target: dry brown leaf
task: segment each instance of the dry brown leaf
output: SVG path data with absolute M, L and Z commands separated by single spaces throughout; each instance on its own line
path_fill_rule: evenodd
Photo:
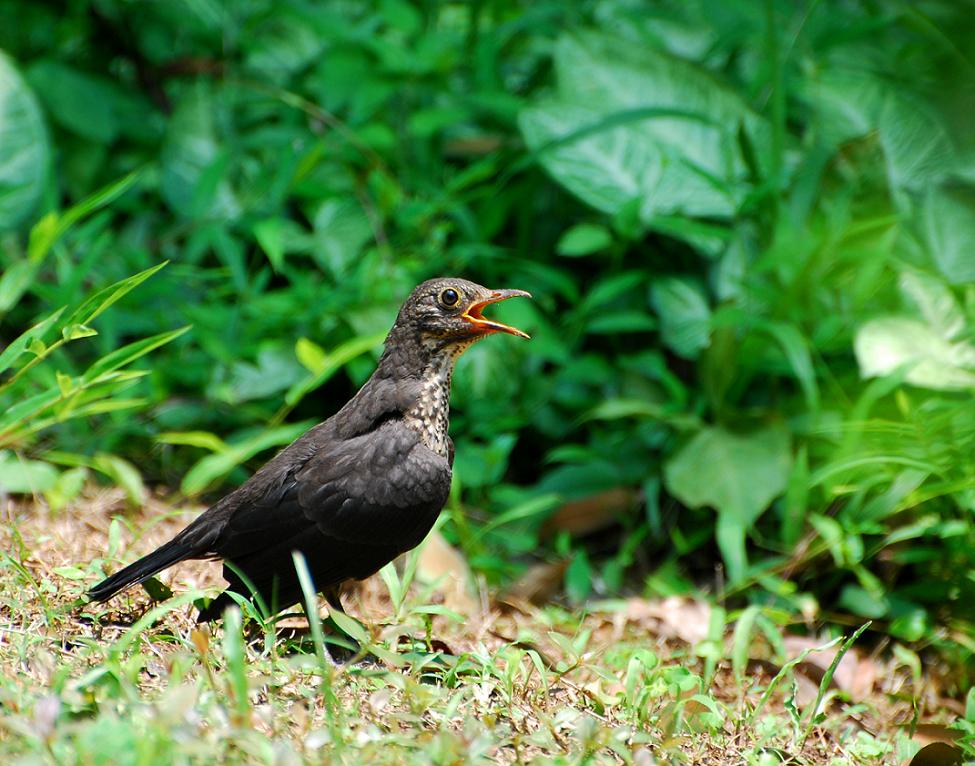
M 563 504 L 545 523 L 542 528 L 542 536 L 548 536 L 564 531 L 577 538 L 612 526 L 621 515 L 631 510 L 639 501 L 639 493 L 631 488 L 619 487 Z
M 543 562 L 533 565 L 514 582 L 498 595 L 495 600 L 501 606 L 512 607 L 524 611 L 530 605 L 541 605 L 551 600 L 561 589 L 565 572 L 570 562 L 570 558 L 553 562 Z
M 872 658 L 864 655 L 854 647 L 844 655 L 834 673 L 831 685 L 848 693 L 853 700 L 862 700 L 871 694 L 879 676 L 877 662 Z M 812 680 L 817 687 L 839 651 L 838 645 L 825 650 L 810 653 L 797 669 Z M 785 636 L 784 641 L 789 659 L 793 658 L 805 651 L 822 645 L 827 641 L 821 638 L 801 636 Z
M 434 531 L 426 540 L 418 555 L 416 575 L 421 582 L 435 585 L 438 592 L 442 594 L 445 606 L 463 614 L 470 614 L 476 609 L 477 603 L 469 591 L 469 583 L 474 581 L 466 560 L 443 536 L 439 531 Z
M 650 600 L 639 598 L 629 598 L 622 613 L 627 623 L 640 625 L 650 632 L 665 638 L 676 638 L 693 645 L 705 639 L 708 633 L 712 609 L 708 603 L 683 597 L 672 596 L 661 600 Z

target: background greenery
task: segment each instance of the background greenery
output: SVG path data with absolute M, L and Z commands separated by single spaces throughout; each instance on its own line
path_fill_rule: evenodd
M 369 374 L 398 302 L 424 277 L 457 273 L 489 285 L 529 289 L 537 299 L 505 305 L 498 313 L 534 334 L 530 344 L 498 337 L 469 351 L 454 381 L 457 495 L 445 530 L 493 585 L 507 583 L 533 562 L 572 556 L 564 580 L 568 599 L 625 592 L 682 593 L 701 586 L 733 602 L 779 606 L 783 619 L 863 623 L 900 640 L 939 645 L 960 662 L 959 689 L 970 685 L 975 571 L 975 150 L 972 4 L 955 2 L 514 2 L 359 2 L 174 0 L 170 2 L 9 0 L 0 6 L 0 449 L 0 483 L 8 492 L 34 492 L 61 509 L 94 471 L 120 483 L 138 503 L 147 482 L 206 497 L 244 479 L 273 450 L 337 408 Z

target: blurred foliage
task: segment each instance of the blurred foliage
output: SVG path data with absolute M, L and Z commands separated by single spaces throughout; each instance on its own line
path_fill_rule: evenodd
M 4 343 L 83 293 L 170 259 L 170 266 L 98 320 L 98 333 L 53 357 L 69 376 L 135 338 L 191 323 L 193 330 L 158 350 L 139 390 L 147 409 L 63 422 L 32 449 L 127 457 L 149 478 L 194 493 L 245 478 L 249 462 L 334 410 L 368 375 L 399 300 L 421 279 L 441 272 L 534 292 L 536 300 L 498 309 L 534 335 L 530 344 L 499 338 L 473 348 L 462 362 L 453 397 L 458 489 L 448 530 L 492 582 L 513 576 L 534 556 L 576 552 L 565 574 L 570 596 L 617 592 L 635 577 L 657 592 L 685 591 L 724 562 L 715 587 L 800 614 L 875 624 L 901 640 L 946 642 L 974 651 L 975 555 L 975 170 L 973 16 L 968 3 L 740 2 L 474 0 L 470 3 L 175 0 L 165 3 L 95 0 L 55 3 L 8 0 L 0 12 L 0 308 Z M 42 257 L 32 256 L 28 225 L 135 171 L 138 183 L 56 240 Z M 561 504 L 621 487 L 637 498 L 605 532 L 580 540 L 553 520 Z

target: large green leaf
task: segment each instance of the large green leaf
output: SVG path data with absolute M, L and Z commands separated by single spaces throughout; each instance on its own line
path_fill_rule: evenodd
M 7 450 L 0 450 L 0 493 L 12 493 L 21 494 L 40 493 L 51 489 L 56 483 L 59 475 L 57 469 L 48 463 L 40 461 L 25 459 Z
M 637 50 L 631 45 L 594 34 L 563 36 L 556 45 L 555 62 L 558 79 L 558 97 L 531 106 L 520 115 L 520 126 L 527 143 L 550 174 L 589 205 L 614 215 L 631 203 L 638 207 L 640 219 L 648 224 L 657 216 L 679 213 L 696 216 L 731 216 L 744 194 L 747 165 L 741 149 L 740 133 L 743 129 L 753 143 L 765 143 L 768 127 L 738 96 L 692 64 L 651 48 Z
M 372 236 L 372 230 L 367 217 L 360 204 L 354 199 L 330 199 L 323 202 L 315 212 L 313 217 L 314 237 L 313 255 L 319 264 L 336 275 L 342 275 L 355 260 L 361 249 Z
M 118 125 L 112 105 L 114 91 L 117 87 L 111 81 L 90 75 L 74 67 L 49 59 L 43 59 L 33 64 L 26 74 L 52 117 L 65 128 L 96 143 L 108 144 L 114 140 L 118 131 Z
M 14 227 L 23 221 L 36 207 L 41 195 L 51 159 L 47 133 L 36 97 L 5 54 L 0 51 L 0 231 Z
M 955 390 L 975 387 L 975 346 L 963 337 L 966 326 L 964 312 L 950 289 L 937 278 L 920 272 L 905 271 L 900 275 L 899 286 L 906 301 L 917 309 L 920 318 L 897 316 L 879 317 L 867 322 L 859 328 L 855 337 L 854 348 L 862 377 L 881 377 L 898 373 L 903 374 L 906 381 L 915 385 L 940 390 Z
M 884 317 L 867 322 L 857 331 L 854 348 L 862 377 L 880 377 L 902 372 L 907 382 L 923 387 L 942 390 L 969 389 L 975 387 L 975 346 L 965 341 L 950 341 L 930 325 L 920 320 L 907 317 Z
M 672 456 L 665 464 L 664 477 L 668 490 L 683 503 L 691 508 L 712 507 L 718 512 L 718 541 L 732 582 L 744 577 L 746 562 L 744 548 L 745 533 L 772 501 L 783 493 L 787 485 L 792 460 L 788 430 L 781 426 L 774 425 L 744 433 L 735 433 L 718 426 L 703 429 Z
M 963 284 L 975 281 L 975 194 L 971 190 L 931 187 L 925 196 L 922 208 L 923 229 L 933 261 L 946 279 L 953 284 Z
M 820 73 L 806 84 L 804 94 L 813 108 L 813 123 L 824 138 L 835 145 L 876 131 L 885 156 L 889 181 L 893 187 L 921 190 L 936 182 L 952 169 L 957 157 L 943 122 L 934 112 L 930 106 L 901 86 L 890 84 L 873 75 L 862 72 L 828 70 Z

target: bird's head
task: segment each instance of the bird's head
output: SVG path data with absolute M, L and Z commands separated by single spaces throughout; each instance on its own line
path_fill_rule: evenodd
M 504 332 L 525 338 L 529 337 L 525 332 L 497 321 L 484 317 L 482 311 L 489 305 L 514 297 L 531 297 L 527 291 L 510 289 L 492 290 L 470 281 L 458 278 L 435 278 L 422 283 L 414 290 L 401 307 L 394 329 L 402 329 L 413 332 L 422 345 L 441 348 L 453 346 L 464 348 L 472 342 L 493 333 Z

